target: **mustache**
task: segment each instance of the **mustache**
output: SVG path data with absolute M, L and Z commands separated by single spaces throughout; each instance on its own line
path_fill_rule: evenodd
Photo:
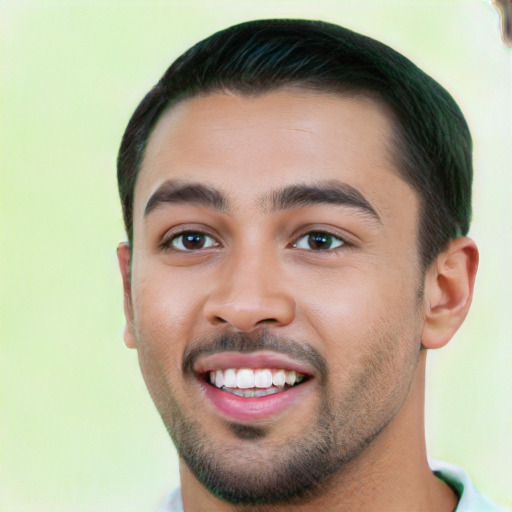
M 202 337 L 191 341 L 185 349 L 182 360 L 182 371 L 186 374 L 191 374 L 197 359 L 201 356 L 225 352 L 237 352 L 246 354 L 266 350 L 287 355 L 314 368 L 320 377 L 320 383 L 325 383 L 328 377 L 328 365 L 326 359 L 312 346 L 289 338 L 275 335 L 263 330 L 249 332 L 228 332 L 219 334 L 215 336 Z

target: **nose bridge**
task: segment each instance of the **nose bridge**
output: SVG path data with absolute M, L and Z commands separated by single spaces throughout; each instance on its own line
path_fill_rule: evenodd
M 278 256 L 272 248 L 264 248 L 259 244 L 249 244 L 238 248 L 223 262 L 223 268 L 218 277 L 205 306 L 205 314 L 210 323 L 216 325 L 220 324 L 224 325 L 228 324 L 238 331 L 250 331 L 261 325 L 272 324 L 284 326 L 292 322 L 295 315 L 295 301 L 283 278 L 283 273 Z

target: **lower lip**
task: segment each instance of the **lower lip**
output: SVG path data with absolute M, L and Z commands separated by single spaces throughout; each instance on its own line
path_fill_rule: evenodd
M 285 391 L 261 397 L 253 397 L 249 398 L 241 397 L 219 389 L 205 382 L 202 385 L 207 398 L 221 415 L 231 420 L 246 422 L 253 422 L 270 418 L 282 412 L 286 409 L 298 403 L 310 389 L 313 378 L 303 383 Z

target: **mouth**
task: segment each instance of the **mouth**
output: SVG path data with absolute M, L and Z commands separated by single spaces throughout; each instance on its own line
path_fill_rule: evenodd
M 231 421 L 248 422 L 252 423 L 259 420 L 267 420 L 302 400 L 314 381 L 313 374 L 305 365 L 280 354 L 264 352 L 250 354 L 226 353 L 211 354 L 197 360 L 194 370 L 202 386 L 206 398 L 217 414 Z
M 241 368 L 229 368 L 224 370 L 220 369 L 210 371 L 206 376 L 206 381 L 220 390 L 242 397 L 248 398 L 261 397 L 284 392 L 304 382 L 308 377 L 304 374 L 298 373 L 293 370 L 262 368 L 264 369 Z

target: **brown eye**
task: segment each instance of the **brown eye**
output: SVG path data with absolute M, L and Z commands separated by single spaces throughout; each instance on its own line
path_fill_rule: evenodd
M 299 238 L 294 247 L 300 249 L 304 249 L 316 251 L 327 251 L 342 246 L 345 242 L 339 238 L 331 234 L 324 232 L 312 232 L 306 234 Z
M 172 238 L 171 243 L 171 247 L 177 250 L 186 251 L 193 251 L 213 247 L 216 243 L 214 239 L 208 236 L 203 233 L 197 232 L 184 232 Z

